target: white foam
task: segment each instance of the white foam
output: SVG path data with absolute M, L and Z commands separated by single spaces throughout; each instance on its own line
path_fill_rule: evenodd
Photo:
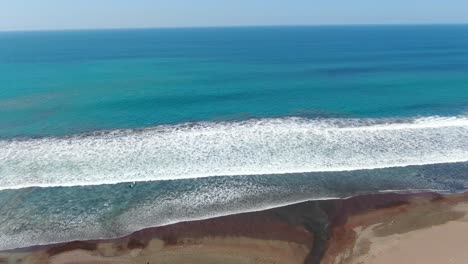
M 216 176 L 259 175 L 327 171 L 344 171 L 468 161 L 468 117 L 454 117 L 429 117 L 404 120 L 380 119 L 340 119 L 314 120 L 298 118 L 264 119 L 241 122 L 209 123 L 158 127 L 141 130 L 121 130 L 84 136 L 80 135 L 64 138 L 49 138 L 22 140 L 0 140 L 0 189 L 13 189 L 37 186 L 41 187 L 110 184 L 137 181 L 151 181 Z

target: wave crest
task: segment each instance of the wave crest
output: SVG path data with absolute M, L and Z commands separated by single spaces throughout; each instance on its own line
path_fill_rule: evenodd
M 68 186 L 110 184 L 137 181 L 150 181 L 219 176 L 281 174 L 306 172 L 358 170 L 468 161 L 468 117 L 433 117 L 406 119 L 333 119 L 315 120 L 300 118 L 259 119 L 240 122 L 204 123 L 157 127 L 139 130 L 121 130 L 60 138 L 50 138 L 0 141 L 0 189 L 14 189 L 37 186 Z

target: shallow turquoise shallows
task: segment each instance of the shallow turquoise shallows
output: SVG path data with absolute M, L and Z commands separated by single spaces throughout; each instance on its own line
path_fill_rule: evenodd
M 384 117 L 440 115 L 457 115 L 466 112 L 468 101 L 468 26 L 417 26 L 277 27 L 122 30 L 33 32 L 0 32 L 0 137 L 59 135 L 117 128 L 132 128 L 197 121 L 239 120 L 254 117 L 302 116 L 313 117 Z

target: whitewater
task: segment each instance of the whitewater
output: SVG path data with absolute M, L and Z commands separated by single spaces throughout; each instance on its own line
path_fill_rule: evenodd
M 126 182 L 153 181 L 219 176 L 285 174 L 292 173 L 360 170 L 468 161 L 468 116 L 441 117 L 433 116 L 401 119 L 384 118 L 378 119 L 312 119 L 292 117 L 282 118 L 257 119 L 235 122 L 207 122 L 160 126 L 142 129 L 106 131 L 62 137 L 53 137 L 26 139 L 9 139 L 0 141 L 0 190 L 33 187 L 77 186 L 111 184 Z

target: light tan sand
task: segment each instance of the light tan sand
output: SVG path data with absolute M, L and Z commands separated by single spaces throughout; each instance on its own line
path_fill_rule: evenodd
M 333 238 L 321 263 L 328 264 L 468 264 L 468 209 L 467 194 L 453 195 L 444 199 L 439 198 L 435 199 L 417 198 L 408 203 L 393 207 L 372 210 L 351 216 L 344 225 L 336 227 L 333 232 Z
M 468 211 L 468 203 L 461 203 L 452 207 L 448 206 L 446 210 L 437 210 L 431 215 L 426 212 L 408 217 L 408 213 L 395 217 L 389 217 L 386 223 L 377 223 L 373 225 L 365 227 L 359 226 L 354 229 L 356 233 L 357 237 L 354 247 L 335 259 L 335 263 L 366 264 L 420 264 L 468 264 L 468 218 L 466 214 Z M 441 224 L 439 220 L 452 213 L 462 213 L 466 215 L 453 220 Z M 433 223 L 423 228 L 417 227 L 423 223 Z M 401 226 L 412 227 L 416 230 L 406 230 L 401 228 Z M 390 229 L 393 234 L 388 234 Z
M 128 264 L 132 263 L 145 264 L 187 264 L 194 263 L 213 264 L 217 263 L 230 264 L 236 264 L 240 263 L 251 264 L 264 264 L 271 263 L 284 264 L 303 263 L 310 249 L 303 245 L 289 242 L 272 240 L 264 240 L 241 237 L 216 237 L 212 238 L 192 239 L 179 245 L 165 245 L 163 241 L 156 239 L 152 240 L 145 248 L 131 249 L 117 249 L 112 243 L 101 244 L 98 249 L 93 251 L 79 250 L 73 250 L 48 257 L 44 252 L 38 252 L 31 255 L 17 254 L 9 255 L 7 263 L 38 264 L 48 263 L 53 264 Z M 21 258 L 20 262 L 16 261 Z
M 444 224 L 420 230 L 413 231 L 403 234 L 395 235 L 379 238 L 370 239 L 370 251 L 365 255 L 354 263 L 373 264 L 413 264 L 417 263 L 426 264 L 468 264 L 468 222 L 456 221 L 452 221 Z

